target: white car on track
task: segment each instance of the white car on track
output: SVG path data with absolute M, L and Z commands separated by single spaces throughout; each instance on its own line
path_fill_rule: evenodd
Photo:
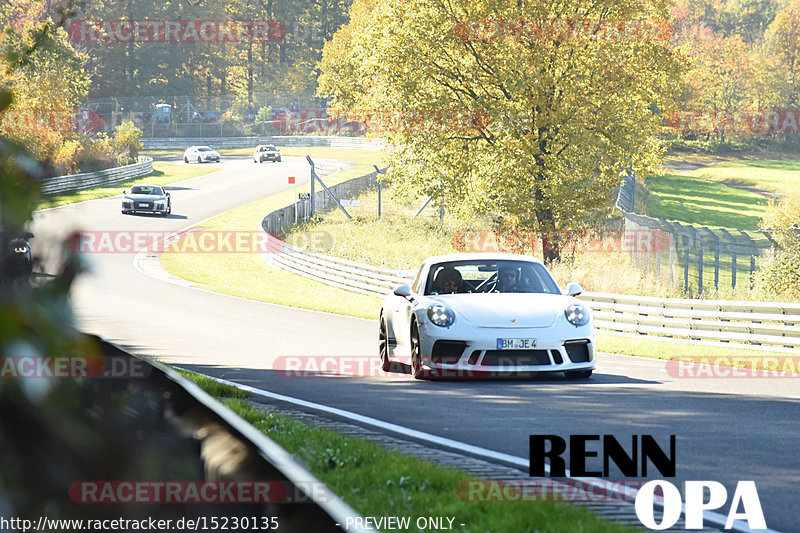
M 195 161 L 198 163 L 211 162 L 220 162 L 220 154 L 215 150 L 207 146 L 191 146 L 184 151 L 184 162 L 189 163 Z
M 379 321 L 379 350 L 383 371 L 396 371 L 403 362 L 410 364 L 412 374 L 417 378 L 459 378 L 554 372 L 562 372 L 569 378 L 589 378 L 595 368 L 594 349 L 595 336 L 590 308 L 575 297 L 582 292 L 580 285 L 571 282 L 563 293 L 541 261 L 527 256 L 495 253 L 491 254 L 459 254 L 431 257 L 422 264 L 411 286 L 401 284 L 382 303 Z

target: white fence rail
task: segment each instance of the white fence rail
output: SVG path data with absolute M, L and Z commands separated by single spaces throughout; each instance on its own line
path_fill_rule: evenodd
M 258 137 L 222 137 L 152 138 L 142 139 L 143 149 L 157 149 L 182 150 L 193 145 L 207 145 L 217 148 L 239 148 L 254 147 L 260 144 L 274 144 L 280 146 L 315 147 L 317 146 L 350 149 L 358 149 L 381 150 L 385 148 L 385 142 L 381 139 L 369 139 L 362 137 L 325 136 L 262 136 Z
M 140 156 L 137 163 L 94 172 L 76 174 L 49 178 L 42 180 L 42 194 L 47 195 L 61 194 L 111 185 L 150 174 L 153 170 L 153 158 L 146 156 Z
M 761 347 L 775 350 L 800 353 L 800 304 L 783 303 L 670 299 L 598 293 L 585 293 L 580 297 L 593 308 L 596 327 L 609 333 L 645 335 L 667 341 L 676 340 L 683 342 L 719 343 L 732 347 Z M 387 296 L 397 285 L 410 283 L 416 271 L 391 270 L 337 258 L 291 246 L 270 235 L 269 253 L 264 256 L 274 266 L 348 291 L 378 296 Z

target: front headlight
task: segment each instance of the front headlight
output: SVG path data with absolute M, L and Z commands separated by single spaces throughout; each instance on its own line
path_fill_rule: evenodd
M 164 206 L 166 204 L 166 200 L 158 200 L 154 202 L 156 204 L 154 205 L 159 205 Z
M 441 304 L 434 304 L 429 306 L 427 311 L 427 315 L 430 321 L 435 325 L 442 327 L 449 327 L 455 322 L 455 313 L 448 307 Z
M 25 246 L 18 247 L 20 246 L 14 248 L 14 252 L 18 254 L 27 254 L 28 252 L 28 248 Z
M 566 308 L 564 312 L 566 317 L 569 322 L 577 327 L 582 326 L 587 324 L 589 320 L 589 313 L 587 308 L 580 304 L 572 304 Z
M 125 197 L 127 198 L 123 198 L 123 204 L 128 204 L 128 205 L 132 203 L 132 199 Z

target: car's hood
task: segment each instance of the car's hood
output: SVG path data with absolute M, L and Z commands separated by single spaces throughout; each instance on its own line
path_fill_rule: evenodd
M 162 195 L 134 194 L 128 194 L 124 197 L 135 201 L 150 202 L 154 202 L 160 200 L 164 200 L 166 197 Z
M 546 294 L 515 293 L 477 293 L 473 294 L 438 295 L 434 298 L 445 303 L 458 314 L 462 316 L 468 321 L 479 327 L 534 328 L 552 326 L 572 300 L 569 296 Z

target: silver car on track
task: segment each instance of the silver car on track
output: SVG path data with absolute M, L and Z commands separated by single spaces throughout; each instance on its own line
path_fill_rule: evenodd
M 136 185 L 130 188 L 130 192 L 124 191 L 121 210 L 122 214 L 128 214 L 136 212 L 144 212 L 160 214 L 164 216 L 171 214 L 171 198 L 169 193 L 165 191 L 161 186 L 151 185 Z

